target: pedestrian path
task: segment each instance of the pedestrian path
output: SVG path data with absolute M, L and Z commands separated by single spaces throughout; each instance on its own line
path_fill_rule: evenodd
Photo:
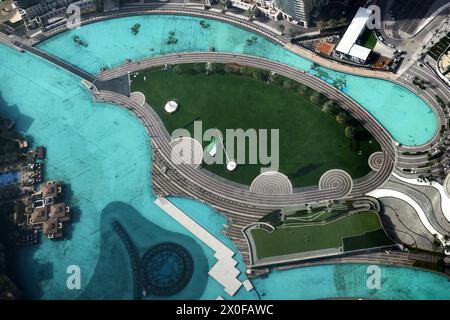
M 390 189 L 378 189 L 366 194 L 376 198 L 380 198 L 387 197 L 396 198 L 404 201 L 410 205 L 416 212 L 421 222 L 428 231 L 433 235 L 441 242 L 443 246 L 450 245 L 450 242 L 446 240 L 444 236 L 435 229 L 428 220 L 425 213 L 420 205 L 413 199 L 409 196 L 399 191 Z M 446 250 L 445 253 L 450 256 L 450 250 Z
M 444 215 L 444 216 L 449 223 L 450 221 L 450 199 L 448 195 L 446 193 L 444 187 L 437 182 L 435 181 L 431 181 L 430 183 L 424 182 L 419 182 L 415 179 L 407 178 L 405 178 L 393 172 L 393 176 L 398 179 L 406 183 L 414 185 L 425 186 L 430 186 L 434 188 L 439 192 L 441 200 L 441 208 Z
M 187 215 L 172 203 L 165 198 L 157 198 L 154 203 L 157 205 L 178 222 L 191 232 L 215 252 L 214 256 L 218 261 L 211 269 L 208 274 L 222 285 L 227 293 L 232 296 L 238 291 L 242 284 L 242 282 L 237 278 L 241 272 L 236 268 L 237 262 L 233 257 L 235 253 Z

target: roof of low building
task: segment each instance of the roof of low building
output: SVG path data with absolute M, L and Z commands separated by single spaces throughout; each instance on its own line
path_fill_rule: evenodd
M 65 210 L 65 203 L 58 203 L 50 205 L 50 214 L 52 218 L 64 216 Z
M 354 44 L 356 45 L 353 45 L 349 53 L 352 57 L 356 57 L 357 58 L 366 61 L 371 52 L 371 49 L 358 45 Z
M 349 27 L 347 29 L 344 35 L 336 48 L 336 50 L 342 53 L 346 54 L 350 54 L 352 48 L 367 26 L 367 22 L 372 14 L 372 10 L 365 8 L 359 8 Z
M 41 223 L 48 220 L 48 218 L 47 213 L 48 215 L 47 207 L 38 207 L 40 208 L 35 208 L 31 216 L 32 224 Z
M 56 197 L 58 193 L 58 188 L 62 187 L 61 186 L 61 182 L 57 181 L 58 182 L 48 182 L 44 184 L 41 185 L 41 191 L 44 197 Z

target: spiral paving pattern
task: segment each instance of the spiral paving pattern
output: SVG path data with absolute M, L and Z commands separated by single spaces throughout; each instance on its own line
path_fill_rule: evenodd
M 341 194 L 347 195 L 352 190 L 353 186 L 353 181 L 350 175 L 346 171 L 338 169 L 333 169 L 324 173 L 321 177 L 319 181 L 319 190 L 332 189 L 339 190 Z
M 171 158 L 172 162 L 176 165 L 189 165 L 197 167 L 202 163 L 203 155 L 203 149 L 200 143 L 196 140 L 192 138 L 188 137 L 182 137 L 174 139 L 170 142 L 171 150 Z
M 379 151 L 371 154 L 368 160 L 369 166 L 372 170 L 377 171 L 379 171 L 382 167 L 383 165 L 384 153 L 380 151 Z
M 137 91 L 130 93 L 130 99 L 135 102 L 142 106 L 145 104 L 146 98 L 145 100 L 145 95 L 141 92 Z
M 279 172 L 273 171 L 268 171 L 270 172 L 265 172 L 256 177 L 251 184 L 250 189 L 251 192 L 262 193 L 273 195 L 288 195 L 293 193 L 293 189 L 292 184 L 286 175 Z

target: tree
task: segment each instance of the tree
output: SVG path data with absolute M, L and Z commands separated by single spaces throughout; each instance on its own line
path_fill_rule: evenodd
M 296 85 L 296 83 L 290 79 L 287 79 L 283 81 L 283 87 L 287 89 L 295 89 Z
M 270 73 L 268 81 L 269 83 L 273 83 L 278 81 L 279 77 L 276 73 Z
M 193 66 L 193 71 L 196 73 L 201 73 L 205 72 L 205 65 L 200 63 L 195 63 Z
M 212 62 L 206 64 L 206 70 L 207 74 L 215 73 L 216 71 L 216 64 Z
M 257 80 L 264 81 L 264 82 L 268 81 L 269 77 L 270 76 L 268 71 L 266 70 L 255 69 L 252 73 L 252 77 Z
M 231 65 L 229 64 L 225 64 L 224 68 L 224 72 L 227 73 L 232 73 L 233 71 L 233 69 Z
M 248 9 L 246 13 L 249 20 L 253 20 L 255 17 L 255 13 L 253 9 Z
M 329 26 L 332 28 L 334 28 L 338 26 L 339 24 L 338 20 L 334 19 L 330 19 L 329 22 Z
M 174 70 L 177 74 L 181 74 L 183 71 L 180 65 L 176 64 L 173 68 L 173 72 Z
M 219 5 L 222 11 L 226 11 L 230 6 L 231 5 L 231 1 L 229 0 L 220 0 L 220 1 Z
M 289 37 L 293 37 L 294 34 L 294 30 L 292 28 L 288 28 L 287 34 Z
M 316 20 L 316 25 L 319 30 L 322 30 L 323 29 L 325 25 L 323 20 L 318 20 L 317 22 Z
M 342 112 L 341 112 L 336 116 L 336 120 L 338 124 L 345 125 L 347 123 L 348 117 L 346 113 Z
M 318 105 L 320 105 L 322 101 L 322 94 L 318 93 L 320 92 L 314 91 L 312 95 L 310 97 L 310 101 L 315 104 Z
M 283 24 L 279 24 L 277 27 L 279 31 L 283 34 L 285 29 L 285 26 Z
M 334 114 L 336 110 L 335 102 L 331 100 L 327 100 L 322 106 L 322 111 L 328 114 Z
M 352 139 L 352 140 L 356 138 L 356 131 L 354 127 L 350 126 L 349 126 L 347 127 L 346 127 L 345 131 L 345 135 L 347 138 Z
M 308 91 L 308 87 L 306 85 L 299 83 L 297 89 L 298 94 L 304 96 Z

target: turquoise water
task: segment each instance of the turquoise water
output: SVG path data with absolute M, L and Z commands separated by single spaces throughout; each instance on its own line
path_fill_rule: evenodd
M 14 120 L 19 131 L 32 137 L 36 145 L 45 145 L 47 149 L 46 171 L 47 179 L 60 179 L 66 182 L 66 189 L 71 195 L 71 203 L 74 220 L 66 241 L 52 241 L 44 239 L 40 246 L 20 250 L 17 265 L 17 272 L 21 286 L 29 297 L 45 299 L 108 298 L 131 299 L 131 283 L 132 276 L 127 254 L 109 225 L 112 219 L 119 220 L 129 232 L 139 251 L 143 252 L 156 242 L 169 240 L 182 242 L 191 252 L 197 252 L 194 263 L 198 269 L 192 280 L 193 291 L 180 293 L 179 298 L 191 297 L 214 299 L 220 295 L 230 299 L 216 281 L 203 275 L 216 262 L 212 251 L 156 206 L 151 189 L 151 151 L 146 130 L 133 115 L 115 106 L 93 102 L 89 93 L 81 84 L 79 79 L 48 63 L 27 53 L 21 54 L 0 44 L 0 79 L 5 80 L 0 82 L 0 113 Z M 353 296 L 414 299 L 439 297 L 449 299 L 449 280 L 437 274 L 401 268 L 381 268 L 385 274 L 383 286 L 376 296 L 361 289 L 361 277 L 365 277 L 365 265 L 350 266 L 323 266 L 270 273 L 269 278 L 255 280 L 254 285 L 262 298 L 317 298 L 337 296 Z M 236 248 L 220 231 L 225 219 L 210 208 L 198 202 L 171 197 L 174 203 L 236 252 Z M 66 288 L 66 268 L 71 265 L 81 266 L 82 290 L 71 291 Z M 247 292 L 242 287 L 234 298 L 243 299 L 258 299 L 257 291 Z M 237 252 L 238 268 L 245 273 L 242 260 Z
M 122 18 L 95 23 L 84 26 L 78 30 L 69 30 L 38 45 L 41 49 L 60 57 L 93 74 L 99 73 L 101 67 L 110 68 L 124 63 L 126 59 L 141 59 L 146 57 L 178 52 L 207 52 L 212 46 L 217 51 L 249 54 L 280 62 L 322 77 L 331 83 L 337 79 L 345 83 L 343 91 L 362 105 L 383 125 L 396 141 L 409 146 L 420 145 L 429 141 L 435 134 L 437 127 L 437 120 L 431 109 L 416 95 L 403 87 L 388 81 L 360 77 L 332 71 L 325 68 L 311 69 L 311 62 L 259 36 L 255 44 L 250 46 L 246 45 L 246 40 L 255 34 L 238 27 L 218 21 L 210 20 L 210 28 L 202 29 L 199 24 L 202 19 L 193 17 L 166 15 Z M 71 37 L 76 34 L 89 44 L 86 48 L 74 44 Z M 172 46 L 166 43 L 170 31 L 174 32 L 178 42 Z M 136 23 L 142 24 L 137 36 L 132 35 L 130 28 Z
M 29 54 L 20 54 L 4 46 L 0 46 L 0 78 L 9 80 L 0 82 L 1 104 L 1 114 L 14 120 L 18 130 L 33 137 L 35 145 L 47 145 L 46 179 L 63 179 L 71 196 L 71 204 L 75 222 L 66 241 L 52 241 L 44 239 L 40 246 L 21 250 L 17 268 L 24 289 L 31 297 L 47 299 L 53 298 L 64 299 L 76 298 L 82 292 L 66 290 L 66 268 L 71 265 L 79 265 L 82 272 L 82 286 L 88 286 L 100 256 L 101 212 L 112 203 L 122 202 L 136 209 L 143 218 L 156 224 L 161 229 L 191 237 L 190 233 L 155 205 L 151 187 L 151 151 L 147 134 L 143 126 L 131 113 L 111 105 L 96 103 L 77 78 L 50 64 Z M 212 299 L 225 293 L 216 281 L 209 277 L 201 298 Z M 192 238 L 203 251 L 210 269 L 216 261 L 210 249 L 196 238 Z M 212 209 L 198 204 L 193 208 L 212 215 Z M 224 220 L 217 221 L 209 227 L 217 232 Z M 119 297 L 129 297 L 130 293 L 123 289 L 116 292 Z M 136 239 L 137 244 L 142 247 L 146 246 L 145 240 Z M 245 298 L 240 292 L 234 298 Z M 186 200 L 188 206 L 193 204 Z
M 333 297 L 347 297 L 390 300 L 395 299 L 404 300 L 415 299 L 419 300 L 432 299 L 439 299 L 446 300 L 450 299 L 450 278 L 430 272 L 424 272 L 416 269 L 379 266 L 381 273 L 380 289 L 368 289 L 367 282 L 368 278 L 367 271 L 367 265 L 361 264 L 339 264 L 337 265 L 326 265 L 281 271 L 273 271 L 267 279 L 258 279 L 253 281 L 262 299 L 321 299 Z

